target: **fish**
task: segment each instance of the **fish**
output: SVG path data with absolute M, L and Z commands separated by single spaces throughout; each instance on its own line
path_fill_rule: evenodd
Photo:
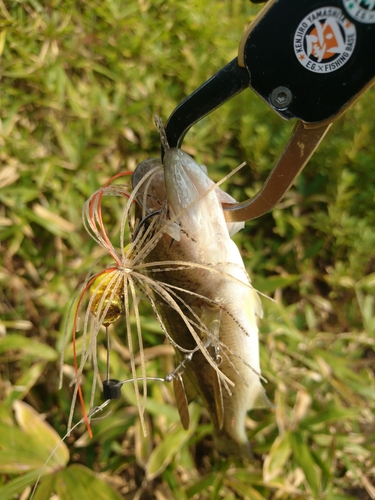
M 178 310 L 160 297 L 155 301 L 156 307 L 175 349 L 178 365 L 172 376 L 178 408 L 183 426 L 188 427 L 189 421 L 187 404 L 198 396 L 207 409 L 213 424 L 214 446 L 221 455 L 231 455 L 251 459 L 252 455 L 245 427 L 245 419 L 249 410 L 270 405 L 262 385 L 259 355 L 258 320 L 263 314 L 259 295 L 252 285 L 238 248 L 231 237 L 243 227 L 243 223 L 226 223 L 222 203 L 235 203 L 234 199 L 218 187 L 207 175 L 207 169 L 195 162 L 193 158 L 179 148 L 166 149 L 163 162 L 159 159 L 147 159 L 139 164 L 132 177 L 133 190 L 137 188 L 142 180 L 153 168 L 157 172 L 138 188 L 136 199 L 138 204 L 137 215 L 146 225 L 154 213 L 160 220 L 161 234 L 144 260 L 150 263 L 149 274 L 151 279 L 157 279 L 180 306 Z

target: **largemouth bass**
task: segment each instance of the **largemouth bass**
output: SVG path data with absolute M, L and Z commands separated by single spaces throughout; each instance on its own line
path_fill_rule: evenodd
M 262 316 L 262 308 L 258 294 L 252 287 L 239 251 L 231 237 L 243 224 L 226 223 L 221 203 L 234 203 L 233 199 L 213 183 L 202 166 L 181 150 L 173 148 L 166 151 L 163 168 L 142 185 L 137 195 L 137 201 L 142 210 L 138 217 L 145 219 L 145 226 L 154 212 L 164 224 L 163 233 L 147 256 L 146 261 L 154 264 L 149 270 L 150 275 L 166 286 L 180 307 L 180 312 L 159 297 L 157 308 L 175 348 L 179 366 L 175 374 L 175 390 L 177 403 L 184 426 L 188 426 L 187 405 L 181 392 L 185 391 L 189 401 L 198 394 L 209 413 L 214 426 L 214 441 L 216 449 L 222 454 L 250 457 L 250 448 L 245 430 L 245 419 L 248 410 L 268 404 L 261 382 L 257 318 Z M 133 189 L 137 186 L 148 172 L 157 166 L 162 166 L 160 160 L 146 160 L 139 165 L 133 175 Z

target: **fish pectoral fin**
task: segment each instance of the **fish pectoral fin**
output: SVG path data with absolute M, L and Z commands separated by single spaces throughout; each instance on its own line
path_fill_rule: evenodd
M 170 236 L 173 240 L 180 241 L 181 237 L 181 229 L 178 223 L 172 222 L 174 223 L 170 223 L 165 227 L 164 232 Z
M 263 318 L 263 310 L 261 300 L 258 293 L 255 289 L 253 289 L 249 291 L 249 300 L 245 305 L 245 312 L 248 318 L 251 322 L 253 322 L 254 314 L 260 318 Z

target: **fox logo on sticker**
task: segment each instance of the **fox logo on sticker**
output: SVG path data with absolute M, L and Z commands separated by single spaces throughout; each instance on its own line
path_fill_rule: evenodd
M 369 24 L 375 23 L 375 0 L 343 0 L 344 7 L 350 15 L 357 21 L 362 23 Z
M 341 9 L 333 7 L 323 7 L 313 11 L 302 20 L 297 28 L 294 37 L 294 48 L 295 54 L 299 62 L 307 69 L 316 73 L 327 73 L 335 71 L 347 63 L 353 52 L 356 42 L 356 29 L 353 23 L 348 20 Z

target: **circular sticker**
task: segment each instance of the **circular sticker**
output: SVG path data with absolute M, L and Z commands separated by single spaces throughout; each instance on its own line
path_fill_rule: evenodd
M 354 24 L 346 17 L 341 9 L 334 7 L 323 7 L 313 11 L 302 20 L 297 28 L 294 37 L 294 48 L 295 54 L 299 62 L 307 69 L 316 73 L 329 73 L 337 70 L 347 63 L 351 56 L 356 44 L 356 29 Z
M 344 7 L 347 11 L 353 18 L 359 22 L 368 24 L 375 23 L 375 0 L 343 0 Z

